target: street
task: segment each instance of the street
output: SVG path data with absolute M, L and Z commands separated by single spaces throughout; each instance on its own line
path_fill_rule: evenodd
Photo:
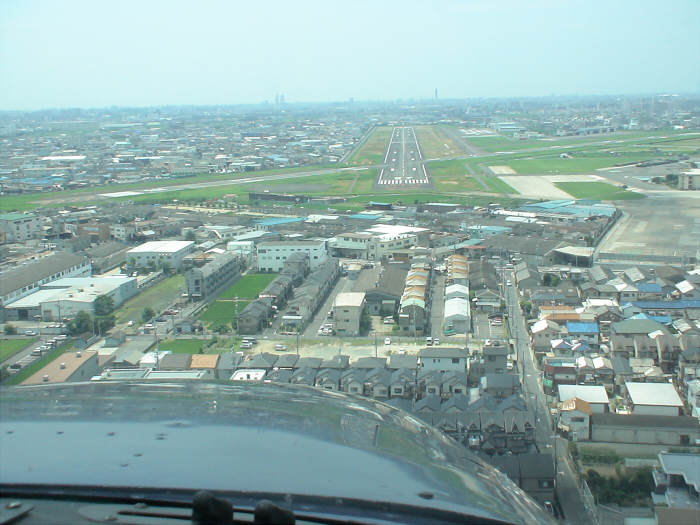
M 511 286 L 504 286 L 505 295 L 510 315 L 509 319 L 511 335 L 515 342 L 515 350 L 518 357 L 518 369 L 521 375 L 524 396 L 527 404 L 536 414 L 535 441 L 540 452 L 554 452 L 556 475 L 556 494 L 565 518 L 563 522 L 579 525 L 595 524 L 595 520 L 584 504 L 579 485 L 579 481 L 570 464 L 567 441 L 554 435 L 552 421 L 546 397 L 542 390 L 541 373 L 537 366 L 530 344 L 526 320 L 519 306 L 519 298 L 516 286 L 512 284 Z M 516 283 L 512 272 L 506 272 L 507 277 Z

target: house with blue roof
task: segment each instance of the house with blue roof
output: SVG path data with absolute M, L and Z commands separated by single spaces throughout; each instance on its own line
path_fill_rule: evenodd
M 567 322 L 563 330 L 564 333 L 568 334 L 568 339 L 576 339 L 587 342 L 591 346 L 598 346 L 600 342 L 600 331 L 598 323 L 577 322 Z

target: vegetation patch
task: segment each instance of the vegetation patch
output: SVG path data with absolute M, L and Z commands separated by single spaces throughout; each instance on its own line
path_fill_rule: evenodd
M 154 285 L 142 293 L 130 299 L 114 312 L 117 324 L 132 320 L 136 321 L 140 320 L 145 306 L 146 305 L 153 309 L 157 314 L 181 300 L 181 294 L 185 292 L 185 282 L 184 275 L 174 275 Z
M 165 351 L 169 351 L 173 353 L 196 354 L 203 353 L 201 352 L 204 342 L 203 340 L 193 340 L 178 339 L 176 340 L 168 340 L 160 343 L 160 350 Z
M 508 184 L 499 178 L 495 177 L 488 176 L 481 178 L 491 190 L 497 193 L 514 194 L 519 194 L 519 192 L 513 188 Z

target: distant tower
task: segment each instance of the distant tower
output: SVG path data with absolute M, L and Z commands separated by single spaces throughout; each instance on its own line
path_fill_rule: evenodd
M 282 95 L 279 95 L 279 100 L 280 104 L 284 104 L 285 102 L 284 98 L 284 94 L 280 94 Z
M 279 105 L 279 95 L 275 95 L 275 105 Z
M 438 90 L 436 87 L 435 92 L 435 100 L 439 99 L 438 98 Z

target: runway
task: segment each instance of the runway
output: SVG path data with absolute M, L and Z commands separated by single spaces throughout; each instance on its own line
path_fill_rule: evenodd
M 429 178 L 423 161 L 423 157 L 413 127 L 398 127 L 393 130 L 384 158 L 385 167 L 381 169 L 376 182 L 380 186 L 412 186 L 429 184 Z

